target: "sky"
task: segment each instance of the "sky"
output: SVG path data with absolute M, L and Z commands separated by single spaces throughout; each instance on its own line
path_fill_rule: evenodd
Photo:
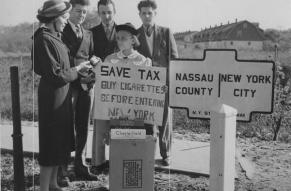
M 157 24 L 170 27 L 175 32 L 190 31 L 199 31 L 203 28 L 218 25 L 221 23 L 225 24 L 229 22 L 235 22 L 235 19 L 242 20 L 246 20 L 259 23 L 262 29 L 267 29 L 271 28 L 275 29 L 284 30 L 291 28 L 291 0 L 156 0 L 158 7 Z M 0 11 L 0 25 L 11 26 L 16 25 L 20 23 L 37 21 L 36 18 L 37 11 L 42 5 L 45 0 L 0 0 L 1 4 Z M 138 15 L 137 5 L 140 0 L 114 0 L 116 5 L 117 13 L 115 19 L 117 23 L 122 23 L 131 22 L 137 27 L 142 24 Z M 96 8 L 98 0 L 91 0 L 90 10 Z

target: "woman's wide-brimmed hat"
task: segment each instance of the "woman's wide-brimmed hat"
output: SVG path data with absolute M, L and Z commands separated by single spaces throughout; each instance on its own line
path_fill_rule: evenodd
M 124 23 L 126 24 L 118 25 L 116 27 L 116 32 L 121 31 L 127 31 L 134 35 L 137 35 L 138 34 L 138 30 L 130 23 Z
M 51 18 L 57 17 L 63 15 L 71 10 L 72 6 L 69 2 L 62 0 L 48 0 L 46 1 L 45 1 L 42 8 L 38 10 L 38 14 L 37 17 Z

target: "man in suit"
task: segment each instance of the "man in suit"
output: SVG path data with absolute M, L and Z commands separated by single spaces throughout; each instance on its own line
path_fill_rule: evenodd
M 74 170 L 77 177 L 88 180 L 97 180 L 97 176 L 91 174 L 88 167 L 85 163 L 83 154 L 85 149 L 88 134 L 89 116 L 91 108 L 93 97 L 93 85 L 95 81 L 95 76 L 93 72 L 89 74 L 83 74 L 84 76 L 79 80 L 74 81 L 71 85 L 72 89 L 72 98 L 74 114 L 75 142 L 75 149 Z M 86 30 L 81 26 L 84 21 L 88 10 L 89 0 L 71 0 L 72 8 L 68 22 L 63 31 L 62 38 L 63 42 L 65 43 L 69 50 L 71 66 L 76 66 L 80 63 L 84 61 L 88 61 L 93 55 L 93 51 L 94 47 L 93 42 L 93 37 L 91 31 Z M 80 84 L 86 84 L 83 86 Z
M 152 59 L 152 65 L 156 67 L 164 67 L 169 69 L 169 63 L 171 58 L 178 58 L 178 53 L 176 43 L 172 33 L 169 28 L 159 26 L 155 24 L 155 19 L 157 14 L 156 10 L 158 6 L 154 0 L 142 0 L 138 5 L 139 15 L 142 21 L 143 25 L 139 29 L 139 34 L 138 38 L 140 42 L 140 46 L 136 49 L 143 55 Z M 162 126 L 158 126 L 159 138 L 160 153 L 163 159 L 163 165 L 168 166 L 169 164 L 169 153 L 171 145 L 172 129 L 172 119 L 171 121 L 172 114 L 172 110 L 168 108 L 169 100 L 169 96 L 167 93 L 165 100 L 165 106 L 164 111 L 163 122 Z M 169 85 L 169 77 L 167 74 L 167 85 Z
M 91 29 L 93 34 L 94 48 L 94 55 L 99 57 L 104 61 L 107 56 L 117 51 L 118 51 L 117 43 L 116 38 L 116 29 L 115 31 L 116 24 L 114 18 L 116 11 L 114 2 L 111 0 L 99 0 L 97 7 L 98 9 L 98 14 L 102 22 L 97 26 Z M 94 127 L 92 149 L 92 165 L 100 172 L 107 168 L 108 168 L 109 164 L 105 157 L 105 152 L 104 135 L 108 132 L 109 126 L 108 121 L 102 120 L 94 120 Z
M 94 48 L 94 54 L 102 59 L 102 62 L 109 55 L 117 51 L 116 32 L 115 28 L 116 26 L 114 19 L 115 13 L 116 13 L 115 6 L 114 2 L 111 0 L 100 0 L 98 3 L 98 14 L 101 19 L 101 23 L 95 27 L 91 29 L 91 30 L 93 34 L 93 40 L 95 45 Z

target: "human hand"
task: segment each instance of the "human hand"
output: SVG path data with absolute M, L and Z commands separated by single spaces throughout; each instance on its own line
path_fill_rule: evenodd
M 101 58 L 97 57 L 93 55 L 90 59 L 90 62 L 93 67 L 97 66 L 100 62 L 101 64 L 102 62 Z
M 82 73 L 88 72 L 91 68 L 92 70 L 92 67 L 90 63 L 90 61 L 83 61 L 85 62 L 81 62 L 77 67 L 76 65 L 77 72 Z
M 81 77 L 80 80 L 81 84 L 84 84 L 95 83 L 95 77 L 96 77 L 94 72 L 92 72 L 90 71 L 88 75 L 84 77 Z

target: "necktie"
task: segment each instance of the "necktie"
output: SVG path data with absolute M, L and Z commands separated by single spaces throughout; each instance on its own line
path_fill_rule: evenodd
M 105 26 L 105 30 L 106 36 L 108 40 L 110 39 L 111 31 L 109 26 Z
M 146 27 L 146 34 L 149 38 L 150 37 L 153 31 L 153 27 L 149 25 L 149 26 Z
M 80 25 L 75 25 L 76 27 L 76 34 L 78 39 L 82 39 L 82 31 Z

